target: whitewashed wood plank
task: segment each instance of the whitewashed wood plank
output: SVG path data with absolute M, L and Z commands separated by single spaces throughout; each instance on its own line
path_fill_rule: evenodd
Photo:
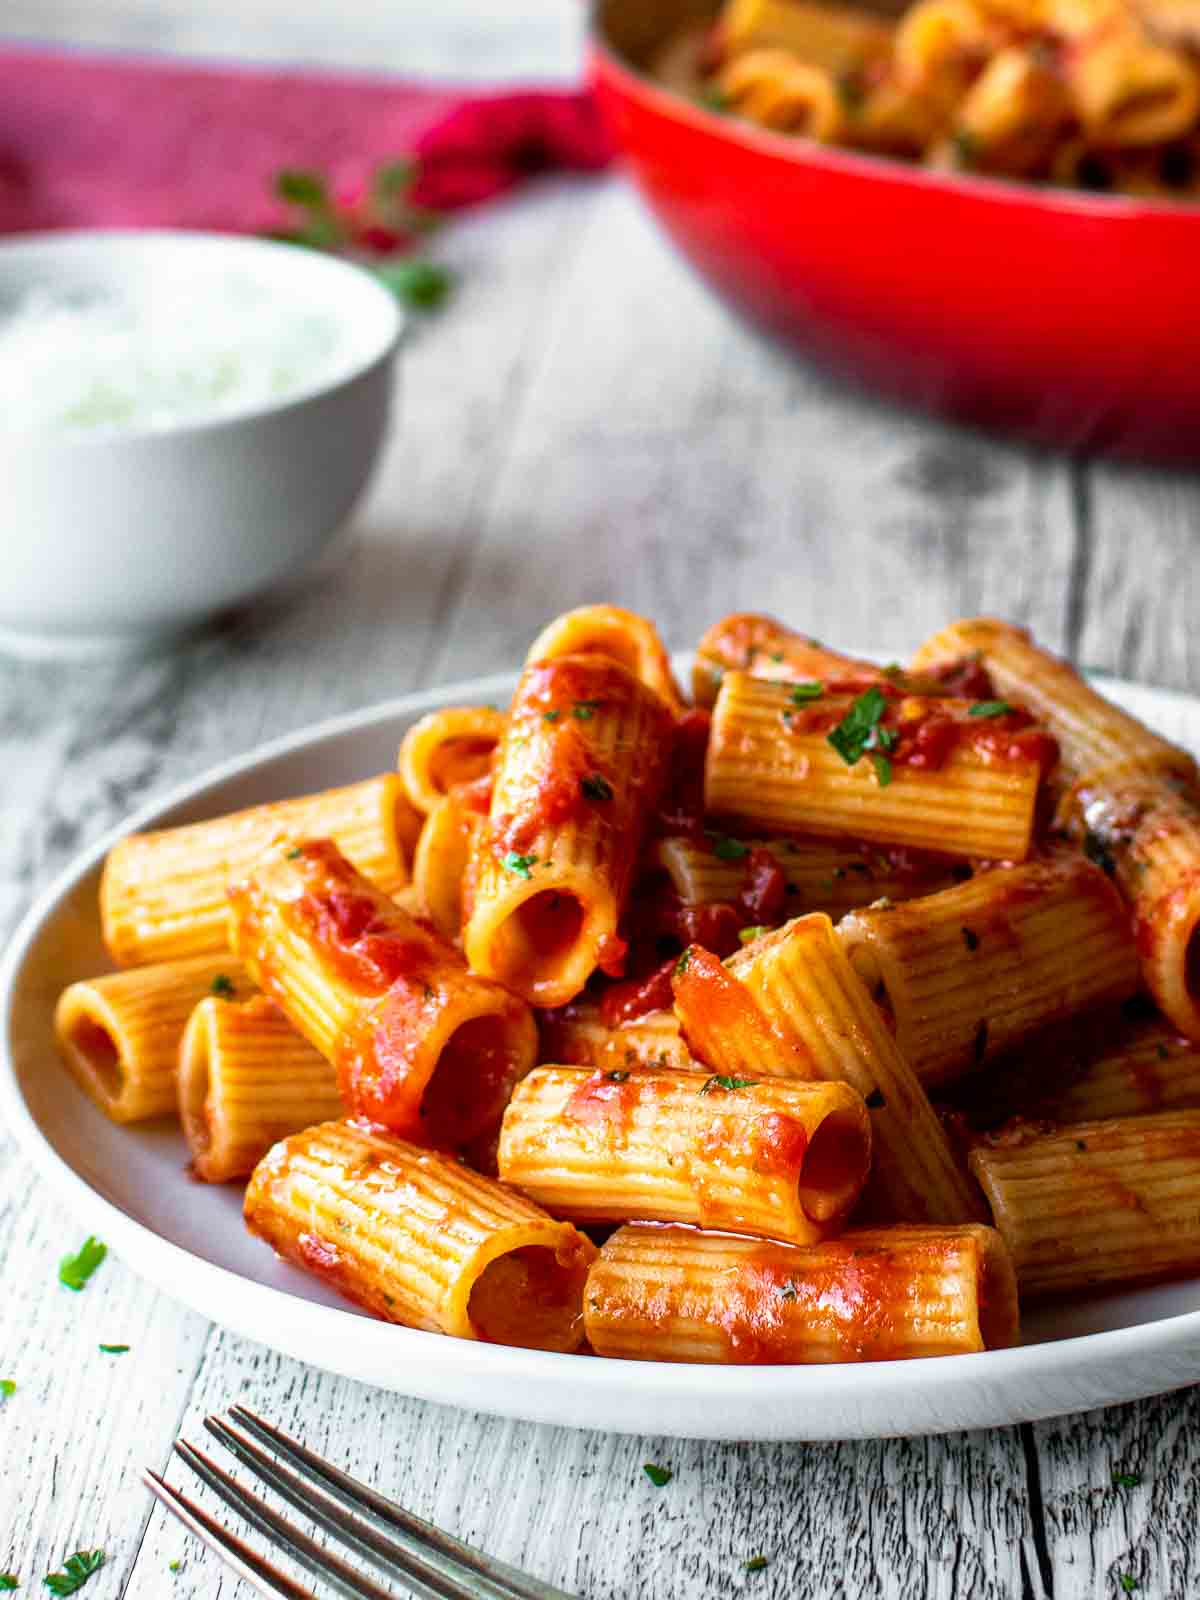
M 1024 1486 L 1010 1432 L 976 1433 L 958 1439 L 821 1446 L 723 1445 L 609 1435 L 513 1423 L 404 1400 L 313 1371 L 222 1334 L 207 1349 L 183 1431 L 202 1442 L 202 1415 L 239 1400 L 424 1517 L 586 1600 L 625 1600 L 638 1595 L 707 1600 L 733 1593 L 768 1599 L 903 1595 L 912 1600 L 997 1600 L 1022 1593 L 1022 1540 L 1026 1533 Z M 248 1600 L 250 1590 L 218 1584 L 216 1566 L 162 1512 L 155 1512 L 127 1591 L 128 1600 L 157 1600 L 169 1561 L 183 1562 L 171 1594 L 178 1600 L 229 1594 Z M 642 1470 L 647 1461 L 672 1469 L 671 1483 L 655 1489 Z M 762 1572 L 746 1573 L 745 1562 L 761 1553 L 771 1564 Z M 191 1476 L 176 1462 L 169 1474 L 182 1488 Z
M 1079 658 L 1127 676 L 1191 690 L 1200 689 L 1200 645 L 1194 623 L 1200 603 L 1200 485 L 1194 477 L 1095 463 L 1086 475 L 1085 536 L 1080 559 Z

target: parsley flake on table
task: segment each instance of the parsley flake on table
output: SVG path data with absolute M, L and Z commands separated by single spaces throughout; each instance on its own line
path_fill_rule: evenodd
M 1008 701 L 1001 699 L 981 701 L 975 703 L 969 708 L 968 715 L 973 718 L 993 718 L 1008 714 L 1012 708 Z
M 225 998 L 232 998 L 235 994 L 235 987 L 231 977 L 221 972 L 213 978 L 211 988 L 212 994 Z
M 10 1572 L 0 1573 L 0 1591 L 11 1591 L 16 1590 L 19 1586 L 19 1580 L 16 1575 Z
M 766 1569 L 769 1564 L 768 1558 L 763 1555 L 757 1555 L 745 1561 L 743 1565 L 744 1570 L 749 1573 L 759 1572 Z
M 577 720 L 588 721 L 593 718 L 597 707 L 601 702 L 597 699 L 583 699 L 575 701 L 572 707 L 572 714 Z
M 0 1379 L 0 1398 L 6 1399 L 11 1398 L 16 1391 L 17 1387 L 16 1382 L 9 1378 Z
M 791 686 L 790 697 L 793 702 L 799 705 L 814 701 L 822 697 L 824 691 L 822 683 L 815 680 L 798 682 Z
M 181 1562 L 178 1558 L 168 1563 L 168 1570 L 174 1573 L 178 1573 L 181 1567 Z
M 47 1574 L 43 1580 L 45 1587 L 56 1597 L 68 1596 L 76 1593 L 105 1563 L 105 1554 L 101 1548 L 90 1551 L 79 1551 L 67 1558 L 64 1564 L 64 1571 Z
M 1131 1593 L 1138 1590 L 1141 1587 L 1138 1581 L 1131 1573 L 1123 1573 L 1118 1576 L 1118 1581 L 1121 1589 L 1126 1593 Z
M 749 848 L 745 843 L 729 836 L 721 835 L 712 835 L 712 854 L 718 859 L 726 861 L 735 861 L 740 860 L 748 854 Z
M 503 859 L 502 865 L 508 870 L 525 879 L 529 879 L 531 875 L 531 868 L 537 863 L 537 857 L 532 855 L 522 855 L 515 852 L 509 852 Z
M 581 791 L 587 799 L 597 802 L 605 802 L 613 799 L 613 789 L 610 783 L 602 776 L 598 774 L 590 774 L 581 779 L 580 785 Z
M 108 1344 L 102 1343 L 98 1345 L 99 1352 L 116 1355 L 127 1353 L 131 1347 L 127 1344 Z
M 1131 1488 L 1139 1486 L 1143 1480 L 1140 1473 L 1120 1472 L 1113 1472 L 1112 1481 L 1114 1487 L 1123 1488 Z
M 107 1246 L 90 1234 L 77 1254 L 64 1256 L 60 1261 L 58 1275 L 60 1283 L 75 1292 L 81 1291 L 90 1278 L 106 1257 Z
M 872 738 L 887 708 L 887 699 L 877 686 L 871 686 L 853 702 L 843 719 L 827 736 L 827 740 L 848 765 L 854 765 L 876 741 Z M 883 748 L 891 748 L 895 741 L 894 733 L 889 743 L 883 743 Z
M 661 1487 L 667 1484 L 673 1477 L 673 1470 L 651 1463 L 647 1463 L 642 1467 L 645 1474 L 656 1487 Z
M 758 1080 L 717 1074 L 709 1076 L 697 1092 L 702 1096 L 710 1094 L 717 1089 L 732 1092 L 743 1088 L 755 1086 Z

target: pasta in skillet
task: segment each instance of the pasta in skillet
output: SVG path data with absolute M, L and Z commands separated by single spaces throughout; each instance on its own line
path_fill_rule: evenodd
M 711 29 L 679 39 L 667 52 L 662 69 L 668 79 L 721 110 L 779 132 L 948 169 L 1149 196 L 1184 197 L 1200 194 L 1200 70 L 1194 29 L 1183 28 L 1163 0 L 915 0 L 893 25 L 871 10 L 813 0 L 727 0 Z
M 58 1038 L 68 1067 L 114 1122 L 179 1116 L 200 1181 L 247 1181 L 245 1224 L 279 1254 L 385 1320 L 458 1337 L 626 1359 L 746 1364 L 871 1361 L 978 1352 L 1017 1340 L 1019 1302 L 1200 1271 L 1200 786 L 1193 757 L 1143 726 L 1009 623 L 961 620 L 926 641 L 906 668 L 842 654 L 765 616 L 725 617 L 699 639 L 688 705 L 651 622 L 609 605 L 554 618 L 534 642 L 508 709 L 459 707 L 426 716 L 405 734 L 395 775 L 127 840 L 111 852 L 102 889 L 109 948 L 124 970 L 70 985 L 57 1007 Z M 824 15 L 812 36 L 831 60 L 847 47 L 935 61 L 979 24 L 968 0 L 925 0 L 893 37 Z M 732 5 L 728 25 L 760 30 L 755 50 L 791 49 L 795 5 Z M 1012 24 L 1017 4 L 996 1 L 981 38 Z

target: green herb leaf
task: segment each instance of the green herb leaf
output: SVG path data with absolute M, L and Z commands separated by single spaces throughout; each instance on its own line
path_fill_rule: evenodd
M 718 835 L 713 837 L 712 854 L 720 860 L 729 861 L 735 861 L 740 860 L 748 854 L 749 847 L 743 842 L 728 836 Z
M 680 955 L 673 969 L 673 975 L 681 975 L 687 971 L 691 957 L 691 948 L 689 945 Z
M 874 767 L 878 784 L 882 788 L 891 784 L 893 773 L 892 764 L 887 756 L 872 752 L 870 758 Z
M 745 1561 L 743 1565 L 746 1572 L 751 1573 L 758 1572 L 766 1569 L 769 1564 L 768 1558 L 762 1555 L 758 1555 Z
M 56 1598 L 75 1594 L 105 1563 L 105 1554 L 100 1548 L 90 1551 L 79 1551 L 66 1559 L 63 1572 L 48 1574 L 42 1582 Z
M 1131 1593 L 1137 1591 L 1141 1586 L 1131 1573 L 1123 1573 L 1118 1576 L 1118 1581 L 1121 1588 L 1125 1593 Z
M 10 1572 L 0 1573 L 0 1591 L 11 1591 L 16 1590 L 19 1586 L 19 1580 L 16 1575 Z
M 7 1399 L 12 1397 L 15 1393 L 17 1389 L 17 1385 L 15 1381 L 10 1378 L 0 1379 L 0 1398 Z
M 231 978 L 222 973 L 215 976 L 211 985 L 211 990 L 214 995 L 226 998 L 232 998 L 235 993 L 235 987 Z
M 582 721 L 589 721 L 594 717 L 595 711 L 600 703 L 599 699 L 582 699 L 574 702 L 572 712 L 575 719 Z
M 416 174 L 416 166 L 413 161 L 401 158 L 381 165 L 375 169 L 371 181 L 371 189 L 374 196 L 386 200 L 393 199 L 402 194 L 411 186 Z
M 285 852 L 285 859 L 291 860 L 299 858 L 304 854 L 302 846 L 297 846 Z
M 1089 828 L 1084 835 L 1083 848 L 1086 857 L 1110 876 L 1114 875 L 1116 868 L 1116 861 L 1108 847 L 1102 839 Z
M 543 713 L 542 718 L 543 722 L 553 723 L 559 720 L 562 712 L 558 709 L 552 709 Z
M 537 862 L 536 856 L 530 855 L 522 855 L 515 852 L 509 852 L 503 859 L 502 864 L 504 868 L 527 880 L 531 877 L 531 869 Z
M 331 202 L 326 181 L 323 175 L 314 171 L 298 169 L 283 169 L 274 176 L 274 187 L 276 195 L 286 203 L 308 209 L 326 209 Z
M 181 1568 L 181 1562 L 178 1558 L 168 1563 L 168 1570 L 176 1574 Z
M 740 929 L 738 935 L 739 941 L 743 944 L 751 943 L 771 930 L 768 925 L 752 925 Z
M 373 268 L 376 275 L 398 300 L 412 308 L 423 311 L 433 310 L 442 304 L 450 293 L 454 281 L 453 274 L 446 268 L 422 258 L 404 258 L 382 263 Z
M 718 1089 L 732 1092 L 747 1087 L 755 1086 L 759 1080 L 716 1074 L 710 1076 L 698 1091 L 699 1095 L 707 1095 Z
M 870 737 L 886 711 L 887 700 L 878 686 L 872 686 L 856 699 L 840 723 L 827 736 L 828 741 L 848 765 L 854 765 L 867 750 Z
M 99 1352 L 117 1355 L 127 1353 L 131 1347 L 127 1344 L 106 1344 L 102 1343 L 98 1345 Z
M 89 1236 L 76 1255 L 68 1255 L 62 1258 L 59 1265 L 59 1282 L 76 1293 L 81 1290 L 105 1258 L 108 1248 L 93 1236 Z
M 1008 714 L 1012 708 L 1009 702 L 1002 699 L 975 702 L 969 709 L 968 715 L 973 718 L 993 718 Z
M 613 798 L 613 790 L 611 785 L 605 778 L 598 774 L 590 774 L 582 779 L 580 785 L 581 791 L 587 799 L 597 802 L 607 802 Z
M 791 687 L 790 697 L 795 704 L 804 704 L 814 701 L 822 697 L 824 691 L 822 682 L 813 680 L 798 682 Z
M 1132 1488 L 1140 1485 L 1142 1481 L 1141 1475 L 1137 1473 L 1121 1472 L 1113 1472 L 1112 1477 L 1112 1482 L 1115 1487 L 1124 1488 Z
M 646 1475 L 656 1487 L 661 1487 L 671 1481 L 673 1474 L 672 1470 L 652 1463 L 645 1463 L 643 1469 Z

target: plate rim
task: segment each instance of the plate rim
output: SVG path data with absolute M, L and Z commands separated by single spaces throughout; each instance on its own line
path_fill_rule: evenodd
M 593 1359 L 457 1339 L 367 1318 L 345 1308 L 318 1303 L 198 1256 L 96 1191 L 54 1147 L 22 1097 L 12 1043 L 19 979 L 30 949 L 59 903 L 95 868 L 118 840 L 253 769 L 312 745 L 453 704 L 512 692 L 516 670 L 421 690 L 326 718 L 253 747 L 150 799 L 80 852 L 40 891 L 14 929 L 0 963 L 0 1117 L 24 1156 L 86 1226 L 101 1233 L 132 1270 L 213 1323 L 312 1365 L 409 1396 L 535 1422 L 694 1438 L 745 1438 L 745 1430 L 686 1418 L 711 1407 L 717 1383 L 725 1408 L 769 1394 L 780 1413 L 753 1433 L 760 1440 L 810 1440 L 912 1436 L 979 1426 L 1005 1426 L 1170 1391 L 1200 1379 L 1200 1309 L 1172 1313 L 1148 1322 L 972 1354 L 844 1364 L 737 1366 Z M 958 1390 L 1006 1388 L 1019 1375 L 1031 1403 L 1015 1404 L 1002 1394 L 972 1422 L 930 1420 L 924 1427 L 824 1426 L 805 1403 L 869 1412 L 901 1385 L 905 1410 L 919 1408 L 922 1396 L 949 1398 Z M 1164 1356 L 1186 1345 L 1194 1346 L 1194 1371 L 1081 1394 L 1073 1404 L 1036 1402 L 1038 1386 L 1071 1377 L 1084 1386 L 1089 1374 L 1138 1357 Z M 1092 672 L 1115 689 L 1175 700 L 1200 716 L 1200 695 Z M 374 1371 L 390 1364 L 398 1381 L 363 1377 L 359 1353 L 370 1355 Z M 613 1391 L 615 1421 L 595 1420 L 606 1390 Z M 654 1400 L 667 1415 L 645 1414 L 638 1404 Z M 572 1417 L 573 1396 L 586 1415 Z

